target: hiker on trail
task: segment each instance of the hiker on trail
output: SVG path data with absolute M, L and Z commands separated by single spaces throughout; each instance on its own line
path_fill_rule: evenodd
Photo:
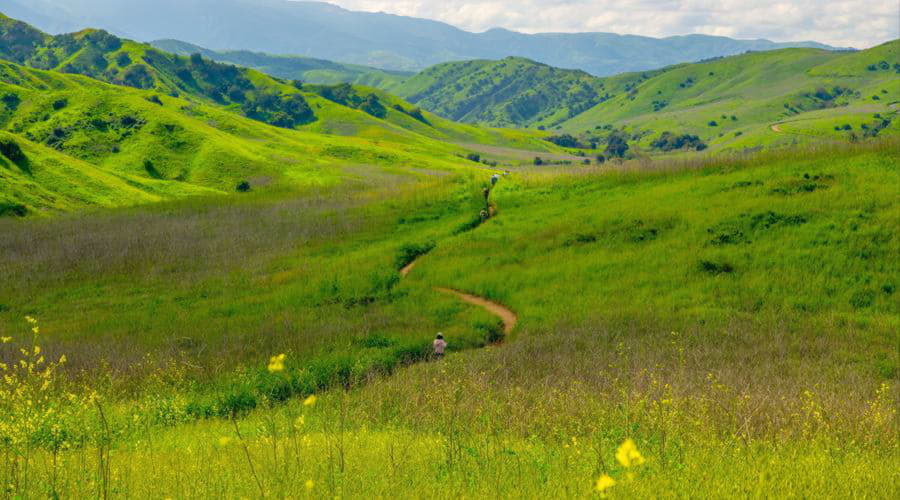
M 499 174 L 494 174 L 491 178 L 491 186 L 495 186 L 499 180 L 500 178 Z
M 480 216 L 483 220 L 487 220 L 488 219 L 490 214 L 489 213 L 487 210 L 481 210 L 480 215 Z
M 484 188 L 483 189 L 483 193 L 486 201 L 489 198 L 490 194 L 490 188 L 486 187 Z
M 444 352 L 447 346 L 447 343 L 444 339 L 442 333 L 438 333 L 433 343 L 434 355 L 437 359 L 442 359 L 444 355 Z

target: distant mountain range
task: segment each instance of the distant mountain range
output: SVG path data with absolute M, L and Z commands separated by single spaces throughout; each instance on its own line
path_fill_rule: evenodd
M 702 35 L 675 36 L 661 39 L 606 33 L 562 33 L 524 34 L 502 29 L 493 29 L 483 33 L 471 33 L 437 21 L 386 14 L 350 11 L 327 3 L 278 0 L 4 0 L 3 11 L 51 33 L 71 32 L 89 26 L 141 41 L 175 39 L 216 50 L 240 50 L 297 55 L 403 71 L 417 71 L 442 62 L 476 59 L 500 59 L 510 56 L 523 57 L 560 68 L 579 69 L 598 76 L 659 68 L 673 64 L 741 53 L 790 47 L 833 48 L 816 42 L 777 43 L 766 40 L 742 40 Z
M 215 51 L 192 44 L 176 40 L 157 40 L 149 43 L 162 51 L 187 56 L 198 53 L 207 58 L 218 62 L 227 63 L 254 69 L 276 77 L 302 81 L 307 83 L 324 84 L 350 83 L 382 88 L 393 85 L 414 74 L 410 72 L 390 71 L 360 65 L 346 64 L 303 56 L 281 56 L 243 50 L 237 51 Z

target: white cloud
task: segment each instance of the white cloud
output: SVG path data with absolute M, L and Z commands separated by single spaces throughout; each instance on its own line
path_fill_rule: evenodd
M 695 33 L 729 36 L 739 38 L 765 38 L 776 41 L 794 41 L 813 40 L 840 46 L 867 47 L 900 37 L 900 4 L 895 0 L 806 0 L 790 1 L 768 0 L 408 0 L 325 0 L 349 9 L 390 13 L 438 20 L 472 31 L 483 31 L 490 28 L 499 27 L 530 33 L 551 31 L 568 32 L 598 31 L 659 37 Z

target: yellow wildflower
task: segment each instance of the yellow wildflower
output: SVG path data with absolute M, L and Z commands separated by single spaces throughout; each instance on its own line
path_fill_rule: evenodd
M 9 343 L 12 339 L 12 337 L 0 337 L 0 343 Z
M 314 488 L 314 484 L 313 480 L 310 479 L 305 482 L 305 487 L 307 490 L 311 490 Z
M 281 354 L 276 356 L 271 357 L 268 366 L 268 371 L 271 373 L 279 372 L 284 370 L 284 364 L 285 354 Z
M 607 490 L 615 485 L 616 483 L 615 479 L 606 474 L 604 474 L 597 479 L 595 485 L 596 492 L 603 493 Z
M 36 324 L 37 321 L 32 317 L 27 315 L 26 314 L 25 318 L 28 323 L 32 324 Z
M 305 423 L 305 416 L 301 415 L 296 419 L 294 424 L 296 428 L 301 428 Z
M 218 441 L 218 445 L 221 447 L 225 447 L 229 445 L 230 444 L 232 440 L 231 438 L 227 436 L 222 436 L 224 437 L 220 437 Z
M 637 449 L 634 441 L 630 439 L 626 439 L 619 447 L 616 453 L 616 460 L 624 467 L 629 467 L 644 464 L 644 459 Z
M 315 395 L 311 395 L 305 399 L 303 403 L 304 406 L 312 406 L 316 404 L 317 399 Z
M 39 332 L 39 327 L 36 326 L 32 328 L 32 332 L 35 334 L 38 334 Z

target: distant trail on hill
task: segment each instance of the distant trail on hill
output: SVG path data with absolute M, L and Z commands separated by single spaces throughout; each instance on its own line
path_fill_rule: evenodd
M 777 133 L 781 133 L 782 131 L 779 124 L 775 124 L 771 126 L 771 130 Z

